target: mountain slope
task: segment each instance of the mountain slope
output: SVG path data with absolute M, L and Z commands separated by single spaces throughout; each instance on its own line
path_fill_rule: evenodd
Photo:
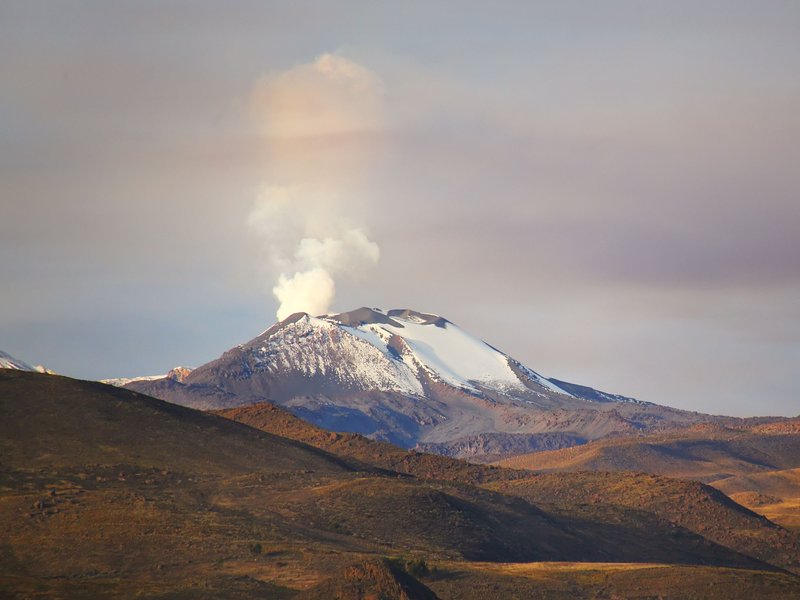
M 13 369 L 25 371 L 35 371 L 35 368 L 20 360 L 0 350 L 0 368 L 9 369 Z
M 355 459 L 363 463 L 408 474 L 418 478 L 446 480 L 476 485 L 529 499 L 583 528 L 583 535 L 594 538 L 596 547 L 623 546 L 641 561 L 644 556 L 652 556 L 647 539 L 651 535 L 663 545 L 664 526 L 671 539 L 681 530 L 701 535 L 711 541 L 786 568 L 800 569 L 800 539 L 731 501 L 712 487 L 692 482 L 635 473 L 565 473 L 537 475 L 524 471 L 473 464 L 447 457 L 408 451 L 358 435 L 326 432 L 268 403 L 219 411 L 219 414 L 262 430 L 300 440 L 343 457 Z
M 277 406 L 267 403 L 251 405 L 216 411 L 216 414 L 260 430 L 306 443 L 331 453 L 339 457 L 356 461 L 356 464 L 368 465 L 425 479 L 443 480 L 469 484 L 480 484 L 497 479 L 514 479 L 528 476 L 526 472 L 470 463 L 449 457 L 407 450 L 386 442 L 370 439 L 359 434 L 332 432 L 318 427 Z
M 706 482 L 721 490 L 738 502 L 780 524 L 792 528 L 800 528 L 800 431 L 797 419 L 775 423 L 743 425 L 738 428 L 702 427 L 665 434 L 595 441 L 580 447 L 520 455 L 496 463 L 511 468 L 531 469 L 538 472 L 593 471 L 638 471 Z
M 8 590 L 44 589 L 47 597 L 69 597 L 79 584 L 88 596 L 106 595 L 110 588 L 120 597 L 174 593 L 198 582 L 207 582 L 208 593 L 194 597 L 245 597 L 254 590 L 268 597 L 290 596 L 301 573 L 307 587 L 357 560 L 399 552 L 491 560 L 591 559 L 597 552 L 559 521 L 552 519 L 530 503 L 473 488 L 426 483 L 369 468 L 356 469 L 349 462 L 305 444 L 260 431 L 235 422 L 106 385 L 18 371 L 0 369 L 0 596 Z M 692 552 L 724 564 L 760 564 L 729 552 L 697 548 Z M 233 577 L 248 563 L 247 573 L 260 575 L 258 580 Z
M 424 557 L 430 564 L 466 565 L 472 561 L 630 561 L 677 562 L 757 569 L 747 581 L 762 592 L 769 565 L 651 516 L 629 526 L 608 521 L 599 526 L 578 518 L 547 513 L 523 498 L 462 484 L 430 481 L 357 465 L 350 460 L 215 416 L 164 403 L 122 389 L 55 376 L 0 369 L 0 596 L 61 598 L 94 597 L 291 598 L 306 590 L 352 590 L 351 584 L 392 588 L 392 579 L 380 574 L 340 578 L 347 567 L 388 556 Z M 796 578 L 776 572 L 775 576 L 787 590 L 798 589 Z M 592 597 L 596 590 L 588 585 L 575 587 L 573 597 Z M 457 584 L 444 598 L 463 597 L 468 590 Z M 665 566 L 665 578 L 675 572 Z
M 783 526 L 800 532 L 800 468 L 789 469 L 739 475 L 714 481 L 712 485 L 725 493 L 739 503 Z
M 595 441 L 579 447 L 526 454 L 503 460 L 497 464 L 513 468 L 531 469 L 539 472 L 592 470 L 597 471 L 638 471 L 710 482 L 740 475 L 800 467 L 800 433 L 784 433 L 782 428 L 763 428 L 758 426 L 752 429 L 700 428 L 648 436 L 635 436 Z
M 298 312 L 246 343 L 227 351 L 221 357 L 194 370 L 181 381 L 170 379 L 132 382 L 126 387 L 180 404 L 206 409 L 217 409 L 271 401 L 326 429 L 356 432 L 407 447 L 419 446 L 428 450 L 459 457 L 504 454 L 571 445 L 611 434 L 663 429 L 699 422 L 716 422 L 717 418 L 663 407 L 543 377 L 516 360 L 467 333 L 442 317 L 408 310 L 360 309 L 346 313 L 316 317 Z
M 99 383 L 79 381 L 59 376 L 41 376 L 37 374 L 6 370 L 0 372 L 0 450 L 3 466 L 8 468 L 67 467 L 90 464 L 117 464 L 132 463 L 144 468 L 159 467 L 188 473 L 227 474 L 244 470 L 262 473 L 309 469 L 333 473 L 349 471 L 338 459 L 298 442 L 251 429 L 214 416 Z
M 374 560 L 351 566 L 314 588 L 300 595 L 298 600 L 359 600 L 370 598 L 385 600 L 439 600 L 437 595 L 390 561 L 384 560 Z
M 620 472 L 578 472 L 574 473 L 547 473 L 524 479 L 509 481 L 498 480 L 486 484 L 487 488 L 524 498 L 558 515 L 568 514 L 573 518 L 583 517 L 586 523 L 614 522 L 618 519 L 632 519 L 645 529 L 652 528 L 652 515 L 714 542 L 794 571 L 800 571 L 800 539 L 797 535 L 778 526 L 738 504 L 711 486 L 693 481 L 683 481 L 642 473 Z M 609 528 L 608 536 L 617 535 Z

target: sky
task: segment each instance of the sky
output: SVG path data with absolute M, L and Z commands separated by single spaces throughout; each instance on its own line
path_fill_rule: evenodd
M 255 336 L 290 311 L 339 312 L 362 306 L 405 308 L 440 314 L 545 375 L 684 409 L 736 415 L 800 415 L 800 9 L 797 1 L 407 2 L 106 2 L 5 0 L 0 12 L 0 350 L 67 375 L 91 379 L 161 373 L 176 365 L 196 366 Z

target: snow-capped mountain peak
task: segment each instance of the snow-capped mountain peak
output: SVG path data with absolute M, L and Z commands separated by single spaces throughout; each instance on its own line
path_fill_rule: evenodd
M 35 372 L 37 369 L 26 363 L 0 350 L 0 368 L 1 368 Z
M 166 374 L 143 376 L 110 378 L 102 379 L 99 382 L 118 387 L 123 387 L 131 383 L 138 382 L 156 381 L 162 379 L 169 379 L 181 382 L 191 373 L 192 369 L 187 367 L 177 366 L 172 369 Z
M 32 366 L 25 362 L 15 358 L 7 353 L 0 351 L 0 368 L 10 369 L 34 372 L 45 374 L 55 374 L 55 372 L 42 365 L 38 365 Z
M 129 381 L 126 386 L 176 403 L 211 409 L 268 401 L 284 406 L 325 429 L 360 432 L 409 447 L 425 443 L 472 447 L 478 436 L 498 435 L 502 443 L 522 444 L 529 449 L 554 440 L 537 437 L 557 433 L 561 444 L 588 439 L 615 432 L 636 430 L 658 422 L 666 409 L 545 377 L 439 315 L 404 309 L 387 310 L 363 307 L 349 312 L 316 316 L 298 312 L 277 323 L 253 339 L 235 347 L 189 373 L 150 380 Z
M 444 318 L 437 315 L 405 309 L 386 310 L 364 307 L 353 311 L 315 317 L 302 312 L 294 314 L 267 330 L 256 339 L 238 348 L 254 358 L 254 369 L 276 373 L 296 372 L 308 377 L 325 377 L 357 390 L 400 393 L 423 397 L 430 382 L 440 383 L 470 393 L 481 394 L 482 390 L 493 390 L 500 393 L 547 392 L 572 397 L 570 393 Z
M 422 371 L 434 379 L 458 388 L 477 392 L 479 385 L 500 391 L 525 390 L 527 386 L 520 374 L 556 393 L 570 395 L 531 370 L 524 367 L 503 353 L 440 316 L 406 309 L 388 310 L 362 308 L 352 312 L 320 317 L 322 320 L 339 325 L 352 335 L 378 348 L 390 358 L 402 363 L 413 373 Z

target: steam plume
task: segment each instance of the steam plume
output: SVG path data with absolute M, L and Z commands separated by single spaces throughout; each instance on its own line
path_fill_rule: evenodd
M 249 225 L 263 240 L 268 259 L 265 270 L 269 279 L 268 288 L 279 302 L 278 319 L 300 311 L 318 314 L 329 312 L 335 297 L 337 280 L 358 277 L 379 261 L 379 246 L 367 237 L 362 225 L 348 218 L 348 212 L 358 214 L 360 178 L 374 149 L 373 134 L 381 128 L 383 87 L 379 78 L 363 66 L 337 55 L 325 54 L 314 61 L 258 80 L 251 99 L 253 113 L 260 124 L 266 141 L 268 182 L 256 200 L 248 218 Z

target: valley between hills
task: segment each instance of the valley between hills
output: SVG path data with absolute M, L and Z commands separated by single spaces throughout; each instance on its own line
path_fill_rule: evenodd
M 0 596 L 24 598 L 444 598 L 795 598 L 800 596 L 800 537 L 789 521 L 782 526 L 729 497 L 763 480 L 777 498 L 792 487 L 797 432 L 751 430 L 718 434 L 725 442 L 715 456 L 703 455 L 703 473 L 728 472 L 732 463 L 743 467 L 727 483 L 695 481 L 685 468 L 671 473 L 648 473 L 627 462 L 618 469 L 578 465 L 571 471 L 556 456 L 530 470 L 470 463 L 452 457 L 422 453 L 355 433 L 336 433 L 307 422 L 283 408 L 263 402 L 205 412 L 159 400 L 131 390 L 52 375 L 3 368 L 0 377 Z M 688 437 L 708 435 L 700 427 Z
M 501 466 L 544 473 L 594 471 L 609 472 L 643 472 L 687 480 L 704 482 L 720 490 L 737 502 L 785 527 L 797 530 L 800 525 L 800 433 L 800 420 L 787 420 L 783 422 L 739 427 L 699 426 L 666 434 L 622 437 L 595 441 L 585 445 L 553 451 L 517 455 L 497 462 Z

